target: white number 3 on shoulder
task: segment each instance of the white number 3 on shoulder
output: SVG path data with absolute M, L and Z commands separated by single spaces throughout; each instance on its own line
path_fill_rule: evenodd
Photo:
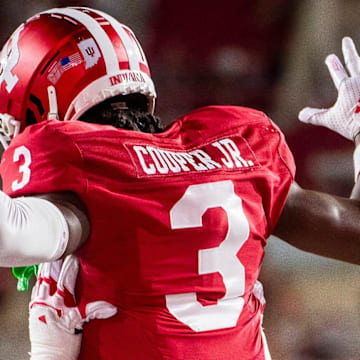
M 23 175 L 21 180 L 16 180 L 12 182 L 12 190 L 14 191 L 18 190 L 22 188 L 27 184 L 29 183 L 30 179 L 31 171 L 29 167 L 31 163 L 31 154 L 29 150 L 29 149 L 24 146 L 19 146 L 21 147 L 16 148 L 14 152 L 13 160 L 15 163 L 23 159 L 23 163 L 19 168 L 19 173 Z

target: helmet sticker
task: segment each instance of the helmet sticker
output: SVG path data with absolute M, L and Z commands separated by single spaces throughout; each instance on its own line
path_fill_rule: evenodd
M 65 71 L 69 70 L 83 62 L 80 53 L 77 52 L 69 56 L 67 56 L 63 58 L 59 61 L 57 61 L 49 68 L 47 77 L 50 82 L 55 85 L 59 80 Z
M 93 38 L 89 38 L 84 40 L 77 44 L 85 60 L 85 69 L 91 68 L 97 64 L 101 56 L 100 52 Z
M 56 61 L 50 67 L 48 71 L 48 75 L 47 78 L 51 83 L 55 85 L 61 77 L 63 73 L 58 61 Z
M 74 67 L 82 63 L 82 59 L 79 53 L 77 52 L 69 56 L 65 57 L 60 60 L 60 64 L 62 68 L 63 71 L 65 71 L 69 70 Z

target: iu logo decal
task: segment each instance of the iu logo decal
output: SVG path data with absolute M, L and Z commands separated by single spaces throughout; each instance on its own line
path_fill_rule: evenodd
M 101 56 L 100 52 L 93 38 L 89 38 L 84 40 L 77 44 L 85 60 L 85 69 L 91 68 L 92 67 L 96 65 Z
M 93 47 L 87 47 L 85 50 L 85 51 L 89 56 L 94 57 L 95 55 L 95 51 Z

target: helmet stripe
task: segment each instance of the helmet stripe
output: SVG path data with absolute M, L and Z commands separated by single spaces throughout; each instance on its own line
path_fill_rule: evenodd
M 116 53 L 114 48 L 110 39 L 99 23 L 89 15 L 81 11 L 71 8 L 57 8 L 49 10 L 39 13 L 42 14 L 51 14 L 55 13 L 67 16 L 77 21 L 83 25 L 90 33 L 94 38 L 102 53 L 105 62 L 106 70 L 108 75 L 112 75 L 118 73 L 120 70 Z
M 101 16 L 109 22 L 118 35 L 122 42 L 126 51 L 129 61 L 130 70 L 140 70 L 140 64 L 138 60 L 142 58 L 142 54 L 138 48 L 130 37 L 125 30 L 122 24 L 119 23 L 116 19 L 109 15 L 99 10 L 92 9 L 88 9 Z

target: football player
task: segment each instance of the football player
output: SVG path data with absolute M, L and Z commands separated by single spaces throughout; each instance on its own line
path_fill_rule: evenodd
M 75 292 L 73 282 L 61 281 L 43 265 L 32 303 L 32 310 L 42 304 L 59 311 L 57 316 L 67 322 L 60 308 L 73 307 L 77 325 L 90 318 L 84 309 L 94 302 L 103 301 L 116 307 L 116 314 L 109 306 L 104 320 L 94 320 L 85 325 L 79 359 L 188 359 L 227 359 L 259 360 L 270 359 L 261 325 L 264 303 L 261 287 L 257 281 L 268 235 L 276 234 L 300 249 L 356 264 L 360 264 L 360 202 L 302 189 L 294 183 L 295 165 L 282 133 L 266 115 L 253 109 L 233 106 L 209 106 L 194 111 L 176 120 L 164 129 L 153 114 L 156 94 L 145 56 L 132 30 L 103 12 L 89 8 L 74 7 L 47 10 L 34 16 L 17 29 L 6 44 L 1 54 L 0 97 L 0 113 L 4 145 L 11 141 L 3 156 L 0 168 L 4 190 L 0 195 L 0 266 L 22 266 L 55 261 L 73 253 L 79 258 L 80 268 Z M 34 324 L 36 350 L 32 349 L 34 359 L 49 356 L 52 348 L 40 341 Z M 59 334 L 51 340 L 58 350 L 57 358 L 69 356 L 61 352 L 65 342 Z M 51 298 L 55 292 L 70 293 L 70 302 Z M 41 314 L 30 318 L 34 323 L 47 319 Z M 74 264 L 59 278 L 72 276 Z M 41 288 L 44 277 L 54 288 Z M 77 342 L 73 355 L 76 360 L 79 349 Z

